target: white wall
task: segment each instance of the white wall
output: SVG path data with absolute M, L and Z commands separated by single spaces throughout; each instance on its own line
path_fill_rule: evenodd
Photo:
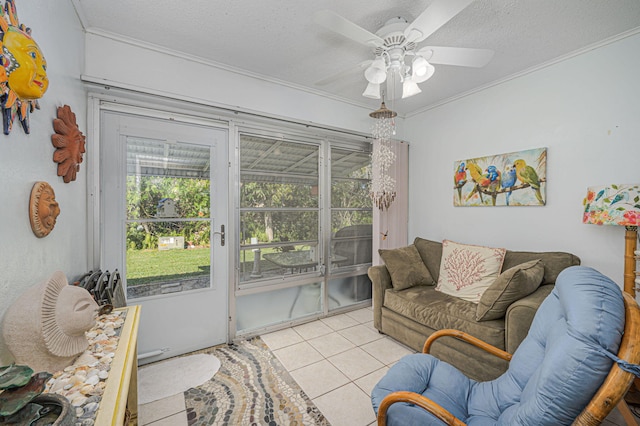
M 212 64 L 177 52 L 160 52 L 153 46 L 96 33 L 86 33 L 86 65 L 84 73 L 88 79 L 119 87 L 135 89 L 202 103 L 246 111 L 251 111 L 304 122 L 312 122 L 326 126 L 366 133 L 370 133 L 372 120 L 369 116 L 371 109 L 342 102 L 292 87 L 267 81 L 255 76 L 249 76 L 216 67 Z
M 86 270 L 86 170 L 84 162 L 76 181 L 66 184 L 57 175 L 57 165 L 52 159 L 54 148 L 51 142 L 53 132 L 52 121 L 56 116 L 57 107 L 68 104 L 75 113 L 80 130 L 86 135 L 86 95 L 79 78 L 84 62 L 84 34 L 70 1 L 40 2 L 17 0 L 16 5 L 20 22 L 31 28 L 33 37 L 39 45 L 47 61 L 50 87 L 39 103 L 41 108 L 30 115 L 31 133 L 25 135 L 17 119 L 9 136 L 0 133 L 0 251 L 0 318 L 17 297 L 30 286 L 38 284 L 49 277 L 55 270 L 62 270 L 71 281 Z M 54 189 L 61 211 L 56 226 L 50 235 L 42 239 L 37 238 L 31 231 L 28 212 L 29 196 L 34 183 L 42 180 L 48 182 Z M 5 365 L 10 357 L 0 338 L 0 365 Z M 87 150 L 91 150 L 91 141 L 87 141 Z
M 640 54 L 640 35 L 635 35 L 409 118 L 406 122 L 406 138 L 411 141 L 409 206 L 409 239 L 419 236 L 435 240 L 450 239 L 461 242 L 532 251 L 555 250 L 572 252 L 582 258 L 582 264 L 596 268 L 622 286 L 623 276 L 624 228 L 612 226 L 604 227 L 582 224 L 582 203 L 587 186 L 610 183 L 640 183 Z M 547 179 L 547 206 L 541 207 L 453 207 L 453 161 L 510 152 L 548 146 Z

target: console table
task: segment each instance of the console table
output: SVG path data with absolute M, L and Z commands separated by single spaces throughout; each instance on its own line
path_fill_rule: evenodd
M 126 311 L 126 318 L 122 328 L 117 347 L 111 366 L 110 374 L 106 381 L 105 389 L 96 415 L 95 426 L 104 426 L 137 425 L 138 406 L 137 389 L 137 337 L 140 314 L 140 305 L 136 305 L 118 309 Z

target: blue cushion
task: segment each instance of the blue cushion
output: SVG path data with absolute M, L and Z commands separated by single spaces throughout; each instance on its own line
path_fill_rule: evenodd
M 376 413 L 381 401 L 388 393 L 399 390 L 407 390 L 419 393 L 433 400 L 470 425 L 555 425 L 570 424 L 592 398 L 611 368 L 612 361 L 595 348 L 600 347 L 617 354 L 624 327 L 624 305 L 621 290 L 613 281 L 591 268 L 576 266 L 565 269 L 558 277 L 555 288 L 540 306 L 527 336 L 514 355 L 507 372 L 495 380 L 481 383 L 468 379 L 453 367 L 428 355 L 418 354 L 406 357 L 393 366 L 372 391 L 372 402 Z M 435 418 L 408 404 L 394 404 L 388 413 L 388 424 L 432 424 L 441 424 Z
M 467 418 L 467 399 L 473 382 L 454 367 L 430 355 L 418 353 L 406 356 L 399 360 L 376 385 L 371 396 L 374 409 L 376 413 L 383 398 L 388 394 L 395 391 L 408 391 L 421 394 L 433 400 L 459 418 Z M 442 424 L 439 420 L 421 408 L 406 403 L 397 403 L 392 405 L 388 411 L 388 418 L 387 425 L 392 426 Z

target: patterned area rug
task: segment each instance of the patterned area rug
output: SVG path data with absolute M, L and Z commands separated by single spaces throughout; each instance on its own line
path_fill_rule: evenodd
M 214 354 L 221 362 L 221 367 L 212 379 L 197 387 L 190 389 L 184 393 L 189 426 L 224 425 L 329 425 L 329 423 L 289 374 L 263 341 L 259 337 L 231 346 L 218 347 L 199 352 Z

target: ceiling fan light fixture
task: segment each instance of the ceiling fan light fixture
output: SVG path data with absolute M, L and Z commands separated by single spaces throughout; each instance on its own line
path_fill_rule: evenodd
M 365 71 L 365 77 L 369 83 L 379 84 L 384 82 L 387 76 L 386 71 L 386 65 L 385 60 L 381 57 L 377 57 L 372 63 Z
M 403 87 L 402 96 L 403 99 L 421 93 L 421 89 L 420 89 L 415 81 L 411 78 L 406 78 L 403 83 Z
M 380 99 L 380 84 L 374 83 L 368 83 L 368 84 L 364 92 L 363 91 L 363 96 L 374 99 Z
M 421 83 L 427 80 L 432 77 L 435 71 L 435 67 L 427 61 L 424 57 L 420 56 L 416 56 L 412 64 L 412 80 L 417 83 Z

